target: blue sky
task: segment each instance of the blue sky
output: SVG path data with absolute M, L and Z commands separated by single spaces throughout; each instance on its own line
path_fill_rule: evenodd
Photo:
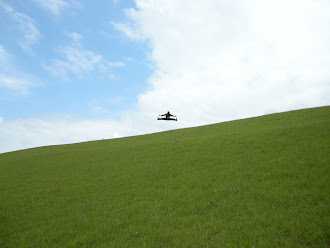
M 125 14 L 123 10 L 135 6 L 133 1 L 108 1 L 104 0 L 96 3 L 89 1 L 49 1 L 49 6 L 43 6 L 40 1 L 1 1 L 0 14 L 0 29 L 2 34 L 7 34 L 0 36 L 0 44 L 9 57 L 1 71 L 6 77 L 25 81 L 20 89 L 2 86 L 0 93 L 0 114 L 5 118 L 26 118 L 33 117 L 38 118 L 58 114 L 78 115 L 83 118 L 99 118 L 103 115 L 117 116 L 119 111 L 125 110 L 133 107 L 137 96 L 145 90 L 147 78 L 151 75 L 152 65 L 148 57 L 148 50 L 144 43 L 130 40 L 125 35 L 114 28 L 112 22 L 118 22 L 125 21 Z M 35 32 L 30 31 L 33 27 Z
M 291 110 L 330 105 L 330 2 L 326 0 L 271 0 L 267 1 L 251 0 L 228 1 L 224 0 L 101 0 L 97 1 L 77 0 L 28 0 L 24 1 L 0 0 L 0 153 L 40 146 L 72 143 L 93 140 L 117 138 L 209 124 Z M 157 116 L 169 110 L 178 116 L 178 122 L 157 121 Z

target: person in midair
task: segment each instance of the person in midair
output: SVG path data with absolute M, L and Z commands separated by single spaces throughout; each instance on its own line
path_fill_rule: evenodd
M 171 114 L 170 111 L 166 111 L 168 112 L 162 115 L 159 116 L 163 116 L 166 118 L 162 118 L 158 117 L 158 120 L 173 120 L 177 121 L 177 118 L 171 118 L 172 116 L 175 117 L 177 116 Z

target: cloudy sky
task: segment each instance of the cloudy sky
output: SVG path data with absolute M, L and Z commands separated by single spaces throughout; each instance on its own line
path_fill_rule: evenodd
M 330 105 L 330 2 L 326 0 L 165 0 L 28 0 L 24 1 L 0 0 L 0 153 L 39 146 L 70 143 L 92 140 L 116 138 L 208 124 L 290 110 Z M 169 110 L 178 116 L 178 122 L 157 121 L 157 116 Z

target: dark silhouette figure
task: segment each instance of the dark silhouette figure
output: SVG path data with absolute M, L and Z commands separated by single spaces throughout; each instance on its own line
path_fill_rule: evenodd
M 161 115 L 159 115 L 158 120 L 170 120 L 177 121 L 177 119 L 175 115 L 172 115 L 169 111 L 165 114 Z M 171 118 L 171 117 L 175 117 L 176 118 Z

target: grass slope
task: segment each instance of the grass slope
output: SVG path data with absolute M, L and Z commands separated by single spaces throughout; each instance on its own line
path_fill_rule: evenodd
M 126 138 L 38 148 L 0 154 L 0 247 L 330 247 L 329 177 L 330 106 L 317 108 L 295 111 L 199 127 Z

